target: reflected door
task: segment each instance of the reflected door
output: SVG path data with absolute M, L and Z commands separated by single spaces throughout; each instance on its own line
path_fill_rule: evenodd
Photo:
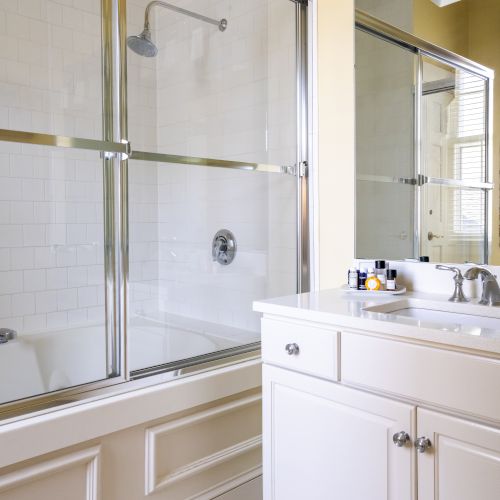
M 423 97 L 422 104 L 422 136 L 423 141 L 422 156 L 423 169 L 428 177 L 439 178 L 446 178 L 447 150 L 447 136 L 446 129 L 448 117 L 447 112 L 448 107 L 453 98 L 447 91 L 431 91 Z M 453 256 L 446 253 L 447 239 L 446 228 L 447 212 L 446 191 L 439 185 L 431 188 L 422 190 L 422 246 L 421 255 L 428 255 L 433 262 L 456 262 Z
M 484 262 L 487 233 L 485 210 L 486 190 L 481 187 L 488 178 L 486 163 L 487 159 L 486 110 L 486 80 L 464 70 L 452 67 L 424 56 L 422 60 L 421 137 L 421 170 L 423 184 L 420 189 L 421 255 L 430 255 L 431 261 L 444 262 Z

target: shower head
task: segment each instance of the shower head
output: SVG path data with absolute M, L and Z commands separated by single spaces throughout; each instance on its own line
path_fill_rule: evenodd
M 129 48 L 139 55 L 147 57 L 154 57 L 157 55 L 158 49 L 152 41 L 149 18 L 151 8 L 157 6 L 177 12 L 210 24 L 216 25 L 222 33 L 225 31 L 228 23 L 226 19 L 221 19 L 217 20 L 205 16 L 170 4 L 159 0 L 152 0 L 147 6 L 145 12 L 144 28 L 142 34 L 130 36 L 127 39 L 127 44 Z
M 136 53 L 141 56 L 148 57 L 156 57 L 158 50 L 156 46 L 152 41 L 150 28 L 145 27 L 141 34 L 129 36 L 127 39 L 127 43 L 128 47 Z

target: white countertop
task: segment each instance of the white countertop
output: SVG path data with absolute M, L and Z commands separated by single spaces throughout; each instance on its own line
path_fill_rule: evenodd
M 349 293 L 339 289 L 321 291 L 289 296 L 255 302 L 253 310 L 269 315 L 274 315 L 361 330 L 459 347 L 492 353 L 500 355 L 500 307 L 492 307 L 480 305 L 475 301 L 457 304 L 449 302 L 447 295 L 438 295 L 413 292 L 403 295 L 377 296 L 377 292 L 371 292 L 374 297 Z M 458 321 L 443 325 L 443 323 L 379 312 L 367 311 L 366 308 L 384 305 L 392 305 L 399 301 L 402 307 L 444 310 L 450 313 L 466 314 L 492 319 L 488 322 L 496 326 L 485 327 L 463 324 Z

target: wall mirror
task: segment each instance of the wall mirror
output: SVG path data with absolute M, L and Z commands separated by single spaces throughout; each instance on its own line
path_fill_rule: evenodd
M 500 264 L 499 231 L 498 144 L 495 105 L 495 98 L 494 70 L 500 67 L 500 2 L 467 0 L 455 2 L 434 0 L 356 0 L 356 257 L 364 258 L 408 259 L 425 255 L 435 262 L 467 262 Z

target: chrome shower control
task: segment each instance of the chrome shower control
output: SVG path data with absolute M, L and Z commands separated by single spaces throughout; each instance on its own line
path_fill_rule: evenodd
M 406 445 L 410 440 L 410 438 L 409 434 L 404 431 L 400 431 L 402 432 L 395 433 L 393 436 L 393 443 L 398 447 L 402 447 Z
M 415 440 L 415 444 L 414 442 L 416 448 L 419 453 L 423 453 L 427 451 L 431 446 L 431 442 L 427 437 L 423 436 Z
M 231 231 L 224 229 L 217 231 L 212 242 L 212 258 L 214 262 L 217 262 L 222 265 L 228 265 L 234 260 L 237 248 L 235 237 Z
M 294 343 L 288 343 L 290 344 L 286 344 L 285 349 L 288 355 L 297 355 L 299 352 L 299 348 L 298 344 Z

